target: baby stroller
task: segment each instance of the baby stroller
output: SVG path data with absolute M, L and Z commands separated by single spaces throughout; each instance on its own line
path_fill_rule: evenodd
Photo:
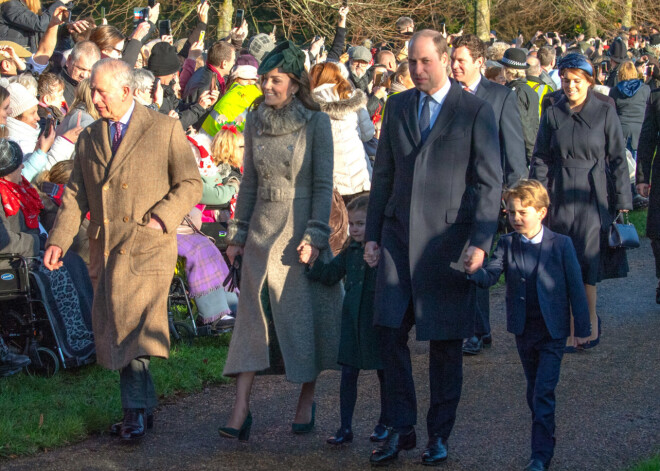
M 50 377 L 56 374 L 60 368 L 69 368 L 81 366 L 95 361 L 95 348 L 91 331 L 91 319 L 71 319 L 71 313 L 58 311 L 53 296 L 53 290 L 44 274 L 39 272 L 39 268 L 31 265 L 32 259 L 15 254 L 0 254 L 0 262 L 9 262 L 9 268 L 0 269 L 0 335 L 11 350 L 29 356 L 31 363 L 26 369 L 28 373 Z

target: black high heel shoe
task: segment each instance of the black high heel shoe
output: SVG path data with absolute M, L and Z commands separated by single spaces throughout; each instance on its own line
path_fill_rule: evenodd
M 239 441 L 248 441 L 251 429 L 252 421 L 252 416 L 250 411 L 248 411 L 248 414 L 240 429 L 237 429 L 229 427 L 219 427 L 218 430 L 219 435 L 224 438 L 234 439 L 238 438 Z
M 294 434 L 306 434 L 311 432 L 314 427 L 315 421 L 315 415 L 316 405 L 314 401 L 312 405 L 311 415 L 311 419 L 309 423 L 302 424 L 296 423 L 292 423 L 291 429 Z

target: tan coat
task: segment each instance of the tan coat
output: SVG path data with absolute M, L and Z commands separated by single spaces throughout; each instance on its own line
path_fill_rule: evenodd
M 95 287 L 92 319 L 98 362 L 109 369 L 121 369 L 134 358 L 145 355 L 167 357 L 169 350 L 169 333 L 167 317 L 167 296 L 177 257 L 176 230 L 183 217 L 201 198 L 202 184 L 189 144 L 178 121 L 136 104 L 125 135 L 114 157 L 111 152 L 109 128 L 107 120 L 99 119 L 82 132 L 77 143 L 74 169 L 63 197 L 63 201 L 47 244 L 61 247 L 64 252 L 69 248 L 86 213 L 90 212 L 89 236 L 90 242 L 90 274 Z M 165 225 L 165 233 L 146 227 L 152 215 L 156 215 Z

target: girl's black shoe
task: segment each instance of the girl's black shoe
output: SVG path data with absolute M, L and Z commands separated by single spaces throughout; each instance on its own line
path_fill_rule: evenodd
M 374 430 L 370 437 L 370 441 L 375 442 L 384 442 L 387 437 L 389 433 L 389 432 L 388 428 L 384 425 L 382 424 L 378 424 L 374 429 Z
M 334 436 L 327 439 L 327 443 L 333 445 L 340 445 L 350 443 L 352 443 L 353 439 L 353 434 L 350 428 L 345 429 L 339 429 Z

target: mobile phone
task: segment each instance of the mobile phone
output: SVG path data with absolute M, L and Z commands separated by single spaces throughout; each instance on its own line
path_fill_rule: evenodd
M 198 41 L 199 42 L 203 43 L 204 42 L 205 34 L 205 30 L 202 30 L 200 33 Z
M 242 9 L 237 9 L 234 23 L 234 27 L 236 28 L 240 28 L 243 22 L 244 18 L 244 10 Z
M 608 62 L 605 61 L 600 64 L 601 72 L 603 73 L 607 73 L 608 71 Z
M 40 135 L 42 135 L 47 138 L 49 137 L 52 131 L 52 129 L 55 123 L 53 116 L 49 113 L 46 118 L 45 124 L 43 129 L 41 130 Z
M 102 18 L 103 20 L 106 16 L 106 11 L 105 7 L 101 7 L 101 12 Z
M 201 5 L 199 6 L 203 6 L 206 2 L 208 0 L 201 0 L 199 4 Z
M 556 36 L 554 32 L 549 32 L 546 34 L 548 38 L 555 38 L 555 36 Z
M 212 92 L 216 90 L 217 89 L 217 85 L 215 77 L 212 77 L 212 79 L 209 87 L 209 91 Z
M 378 73 L 374 74 L 373 82 L 373 86 L 376 87 L 381 86 L 383 79 L 384 73 L 382 72 L 376 72 Z
M 148 21 L 149 17 L 149 8 L 146 8 L 142 9 L 142 21 Z
M 148 18 L 148 9 L 144 9 L 140 7 L 135 7 L 133 10 L 133 22 L 135 26 L 143 21 Z M 145 12 L 147 12 L 147 13 L 145 17 Z
M 150 8 L 154 8 L 155 6 L 156 0 L 148 0 L 148 5 Z
M 160 78 L 156 78 L 153 84 L 152 89 L 152 98 L 155 103 L 156 100 L 156 93 L 161 79 Z
M 159 24 L 159 35 L 160 37 L 165 36 L 171 36 L 172 32 L 171 25 L 171 21 L 168 19 L 164 20 L 161 20 Z
M 598 50 L 600 46 L 600 39 L 596 39 L 594 42 L 594 47 L 595 51 L 599 51 Z
M 653 65 L 651 64 L 652 65 L 647 65 L 645 71 L 645 75 L 648 77 L 652 76 L 653 70 Z

